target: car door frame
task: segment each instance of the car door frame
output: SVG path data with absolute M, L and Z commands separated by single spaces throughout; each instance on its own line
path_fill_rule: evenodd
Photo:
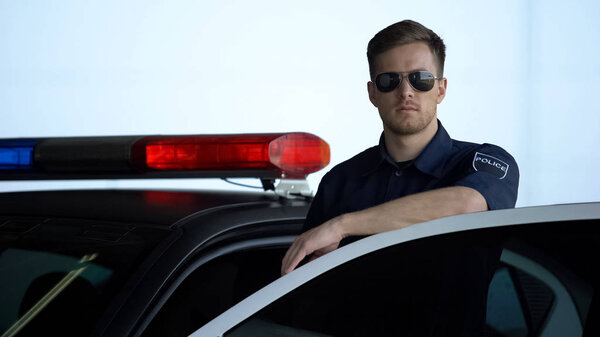
M 569 204 L 531 207 L 474 213 L 449 217 L 418 224 L 401 229 L 373 235 L 338 249 L 297 269 L 291 273 L 280 278 L 243 300 L 193 333 L 189 337 L 212 336 L 221 336 L 228 331 L 276 300 L 316 277 L 340 265 L 356 258 L 379 250 L 387 247 L 422 238 L 468 230 L 563 221 L 600 219 L 600 203 L 581 203 L 579 204 Z

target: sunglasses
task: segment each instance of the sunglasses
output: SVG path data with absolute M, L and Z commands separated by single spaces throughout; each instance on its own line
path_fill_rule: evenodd
M 408 73 L 407 77 L 410 84 L 415 90 L 423 92 L 430 91 L 433 87 L 437 78 L 432 73 L 425 71 L 417 71 Z M 392 72 L 387 72 L 376 75 L 375 84 L 378 90 L 385 93 L 390 92 L 397 88 L 400 84 L 404 76 L 400 73 Z

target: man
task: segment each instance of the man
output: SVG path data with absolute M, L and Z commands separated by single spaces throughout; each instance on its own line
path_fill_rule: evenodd
M 445 45 L 439 36 L 417 22 L 406 20 L 394 24 L 377 33 L 369 43 L 367 53 L 371 80 L 367 84 L 370 102 L 378 109 L 383 125 L 383 132 L 379 144 L 336 166 L 322 179 L 305 223 L 305 232 L 296 239 L 282 261 L 282 275 L 291 272 L 306 257 L 312 254 L 312 260 L 339 247 L 343 239 L 352 236 L 363 236 L 401 228 L 442 217 L 491 209 L 512 208 L 516 203 L 519 173 L 514 159 L 504 150 L 494 145 L 462 142 L 451 139 L 437 118 L 437 105 L 441 103 L 446 95 L 447 81 L 443 76 Z

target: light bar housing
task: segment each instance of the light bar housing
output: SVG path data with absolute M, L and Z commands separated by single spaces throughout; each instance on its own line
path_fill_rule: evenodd
M 285 178 L 302 179 L 326 166 L 331 158 L 328 144 L 320 138 L 312 134 L 300 132 L 284 133 L 208 135 L 160 136 L 123 136 L 89 137 L 41 138 L 31 140 L 13 139 L 0 139 L 0 180 L 100 179 L 172 178 L 215 177 L 225 178 L 240 177 L 255 177 L 263 179 Z M 26 165 L 27 160 L 19 160 L 20 157 L 31 158 Z

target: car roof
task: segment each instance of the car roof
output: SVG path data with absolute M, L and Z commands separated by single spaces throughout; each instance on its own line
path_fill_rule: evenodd
M 230 205 L 246 204 L 266 202 L 277 202 L 279 198 L 271 192 L 196 191 L 198 192 L 182 191 L 138 190 L 70 190 L 66 191 L 45 191 L 0 193 L 0 216 L 27 216 L 73 218 L 159 225 L 170 227 L 179 220 L 195 213 Z

